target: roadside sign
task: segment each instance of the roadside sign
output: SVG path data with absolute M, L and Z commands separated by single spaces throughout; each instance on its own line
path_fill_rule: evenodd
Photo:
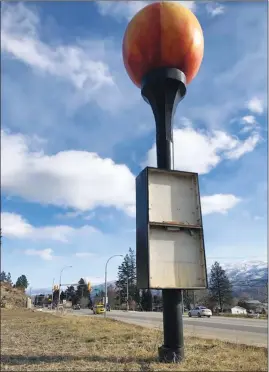
M 136 223 L 137 259 L 137 279 L 139 288 L 166 289 L 203 289 L 207 287 L 207 279 L 204 240 L 198 180 L 198 174 L 190 172 L 169 171 L 156 168 L 146 167 L 138 176 L 136 180 Z

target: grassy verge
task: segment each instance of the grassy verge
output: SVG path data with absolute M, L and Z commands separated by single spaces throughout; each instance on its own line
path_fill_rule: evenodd
M 25 310 L 2 310 L 1 343 L 1 370 L 26 371 L 267 371 L 267 349 L 263 348 L 232 344 L 224 342 L 187 337 L 185 339 L 186 359 L 181 365 L 169 365 L 157 363 L 157 348 L 162 342 L 162 333 L 157 330 L 145 329 L 141 327 L 118 322 L 114 320 L 97 317 L 54 316 L 40 312 L 33 312 Z

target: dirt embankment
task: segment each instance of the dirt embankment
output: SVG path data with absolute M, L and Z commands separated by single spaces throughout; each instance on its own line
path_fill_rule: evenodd
M 17 288 L 13 288 L 10 284 L 1 282 L 0 286 L 1 294 L 1 308 L 11 309 L 16 308 L 25 308 L 27 303 L 27 297 L 23 291 Z

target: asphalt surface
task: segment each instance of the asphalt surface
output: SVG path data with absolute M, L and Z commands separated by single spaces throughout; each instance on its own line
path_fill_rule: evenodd
M 217 339 L 230 342 L 244 344 L 262 346 L 267 347 L 268 343 L 268 324 L 267 320 L 234 318 L 224 317 L 198 318 L 183 316 L 184 330 L 184 334 L 191 336 Z M 129 323 L 153 328 L 162 329 L 162 313 L 156 312 L 136 312 L 112 311 L 107 313 L 107 317 Z M 102 317 L 105 315 L 93 315 L 91 310 L 86 309 L 82 309 L 77 311 L 71 311 L 72 314 L 78 316 L 93 316 Z

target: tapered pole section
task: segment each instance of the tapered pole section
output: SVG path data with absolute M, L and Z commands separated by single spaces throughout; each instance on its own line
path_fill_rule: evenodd
M 145 76 L 143 80 L 142 89 L 141 93 L 146 102 L 150 104 L 154 114 L 156 125 L 156 138 L 157 160 L 157 167 L 162 169 L 171 170 L 171 152 L 172 130 L 172 120 L 177 105 L 186 93 L 185 76 L 180 70 L 173 68 L 161 68 L 152 71 Z M 163 303 L 163 317 L 164 343 L 159 349 L 159 358 L 161 362 L 174 363 L 181 362 L 184 358 L 183 318 L 183 306 L 181 289 L 162 289 Z

